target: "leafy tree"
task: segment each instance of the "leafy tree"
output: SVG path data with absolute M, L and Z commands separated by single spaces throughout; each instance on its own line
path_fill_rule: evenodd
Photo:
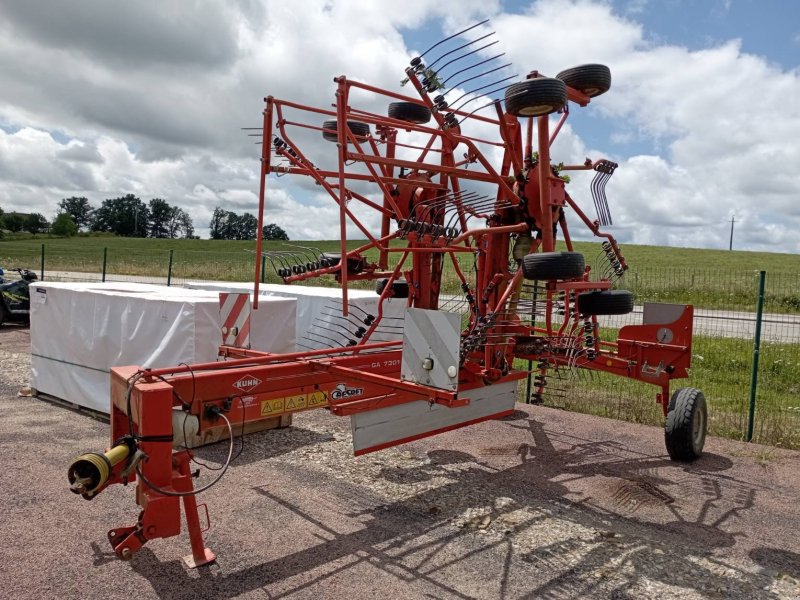
M 39 213 L 30 213 L 24 221 L 24 229 L 34 235 L 41 232 L 46 231 L 49 225 L 44 216 Z
M 51 233 L 58 236 L 69 237 L 76 235 L 78 231 L 78 227 L 73 218 L 68 212 L 61 212 L 55 219 L 51 228 Z
M 184 237 L 184 238 L 194 238 L 194 229 L 192 220 L 189 214 L 179 207 L 174 207 L 168 229 L 170 238 Z
M 255 239 L 258 225 L 258 221 L 256 217 L 249 213 L 245 213 L 239 216 L 234 215 L 235 220 L 234 237 L 233 239 L 240 240 L 251 240 Z
M 0 206 L 0 233 L 4 227 L 5 227 L 3 218 L 4 212 L 2 208 Z
M 165 200 L 159 198 L 155 198 L 149 201 L 149 222 L 148 227 L 149 237 L 158 238 L 176 238 L 169 229 L 176 212 L 181 210 L 168 204 Z
M 26 221 L 25 217 L 17 213 L 9 213 L 3 216 L 4 227 L 13 232 L 18 232 L 22 231 L 25 226 Z
M 132 194 L 128 194 L 122 197 L 104 200 L 100 208 L 95 210 L 91 227 L 93 231 L 110 232 L 120 236 L 141 237 L 147 237 L 148 222 L 150 218 L 148 206 L 141 200 Z
M 255 239 L 258 226 L 258 221 L 256 217 L 249 213 L 238 215 L 230 211 L 226 211 L 220 207 L 216 207 L 212 216 L 210 223 L 210 233 L 211 239 L 242 240 L 250 240 Z
M 228 212 L 220 207 L 216 207 L 212 215 L 209 227 L 210 227 L 210 235 L 211 239 L 228 239 L 225 237 L 227 226 L 227 218 Z
M 67 213 L 71 216 L 73 221 L 79 229 L 85 228 L 89 228 L 92 223 L 94 209 L 89 203 L 88 199 L 84 197 L 69 197 L 61 200 L 58 205 L 61 211 Z
M 290 239 L 286 233 L 281 227 L 276 224 L 271 223 L 263 227 L 263 239 L 268 240 L 282 240 L 287 241 Z

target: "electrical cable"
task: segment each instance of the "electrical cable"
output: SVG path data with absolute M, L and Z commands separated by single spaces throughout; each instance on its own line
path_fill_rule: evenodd
M 187 492 L 179 492 L 160 488 L 153 484 L 143 475 L 139 465 L 136 466 L 136 472 L 145 484 L 157 493 L 165 496 L 180 497 L 192 496 L 206 491 L 219 482 L 224 475 L 230 465 L 233 452 L 234 439 L 232 426 L 228 418 L 221 412 L 217 413 L 225 422 L 228 428 L 230 440 L 228 455 L 224 464 L 218 476 L 212 481 L 198 489 Z

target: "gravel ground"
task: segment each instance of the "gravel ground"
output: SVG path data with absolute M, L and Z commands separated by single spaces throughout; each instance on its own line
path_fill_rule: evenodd
M 659 598 L 800 598 L 800 507 L 798 503 L 800 453 L 710 438 L 705 456 L 690 467 L 667 460 L 661 429 L 523 405 L 513 416 L 359 458 L 352 457 L 348 421 L 320 411 L 295 416 L 293 427 L 248 436 L 241 456 L 221 482 L 200 498 L 208 503 L 213 527 L 205 536 L 219 563 L 190 571 L 179 560 L 189 550 L 186 536 L 151 542 L 127 564 L 114 558 L 106 541 L 106 530 L 135 522 L 137 511 L 132 490 L 115 485 L 90 503 L 68 493 L 65 467 L 81 451 L 101 449 L 107 442 L 107 424 L 38 399 L 17 396 L 29 375 L 29 341 L 26 329 L 3 326 L 0 335 L 0 586 L 15 598 L 384 598 Z M 198 457 L 217 464 L 227 451 L 226 443 L 198 450 Z

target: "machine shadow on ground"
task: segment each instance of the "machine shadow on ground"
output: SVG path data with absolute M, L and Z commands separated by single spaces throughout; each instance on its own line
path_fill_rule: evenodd
M 758 508 L 759 487 L 726 474 L 733 464 L 727 457 L 709 454 L 690 465 L 675 464 L 660 456 L 634 450 L 612 440 L 590 440 L 546 429 L 542 423 L 522 412 L 501 423 L 526 439 L 520 444 L 483 448 L 478 456 L 459 450 L 431 450 L 424 464 L 381 471 L 386 481 L 416 483 L 437 479 L 445 482 L 400 501 L 387 503 L 385 499 L 337 478 L 325 477 L 323 491 L 318 473 L 278 465 L 295 484 L 313 486 L 328 500 L 298 505 L 290 492 L 275 485 L 254 487 L 270 514 L 284 515 L 320 543 L 273 548 L 273 560 L 227 572 L 223 566 L 209 566 L 189 574 L 180 561 L 162 562 L 146 547 L 130 562 L 133 569 L 148 580 L 161 598 L 201 597 L 230 598 L 263 587 L 273 599 L 321 586 L 328 580 L 367 567 L 385 572 L 389 586 L 400 581 L 423 597 L 450 598 L 495 597 L 500 598 L 635 597 L 637 587 L 653 581 L 701 593 L 710 589 L 778 598 L 764 589 L 773 583 L 776 571 L 797 577 L 800 573 L 797 553 L 757 546 L 748 553 L 755 566 L 747 571 L 727 558 L 745 536 L 740 517 Z M 466 510 L 485 506 L 479 526 L 463 519 Z M 345 515 L 335 510 L 338 505 L 357 509 Z M 556 535 L 542 532 L 557 522 Z M 480 573 L 479 589 L 475 589 L 474 573 Z

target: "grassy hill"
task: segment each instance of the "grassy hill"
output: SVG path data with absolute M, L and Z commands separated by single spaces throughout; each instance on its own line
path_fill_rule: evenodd
M 17 240 L 0 240 L 0 265 L 14 267 L 19 260 L 38 267 L 38 261 L 30 262 L 41 255 L 41 245 L 44 244 L 46 257 L 59 262 L 50 264 L 50 269 L 79 270 L 78 266 L 91 256 L 101 257 L 105 247 L 110 255 L 127 254 L 133 259 L 136 255 L 147 255 L 151 257 L 168 254 L 170 250 L 192 262 L 214 261 L 216 257 L 252 253 L 256 242 L 250 241 L 121 238 L 103 236 L 97 237 L 48 238 Z M 712 269 L 723 271 L 763 270 L 778 272 L 800 272 L 800 255 L 796 254 L 663 247 L 640 245 L 622 245 L 623 253 L 632 269 Z M 295 251 L 300 246 L 326 251 L 338 251 L 339 241 L 320 241 L 265 242 L 265 251 Z M 590 263 L 601 250 L 598 242 L 576 242 L 576 249 L 584 254 Z M 348 247 L 356 248 L 365 242 L 350 240 Z

